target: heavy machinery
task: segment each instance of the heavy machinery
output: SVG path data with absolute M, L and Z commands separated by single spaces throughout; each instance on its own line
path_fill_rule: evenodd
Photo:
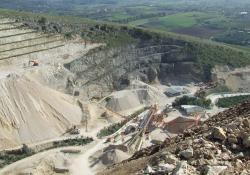
M 69 134 L 73 135 L 77 135 L 80 134 L 80 129 L 79 129 L 74 125 L 73 127 L 68 130 Z
M 148 114 L 141 123 L 141 124 L 138 129 L 140 130 L 131 138 L 131 139 L 128 143 L 128 147 L 131 152 L 137 151 L 141 149 L 143 143 L 143 139 L 147 139 L 149 131 L 149 128 L 153 121 L 161 114 L 157 114 L 158 110 L 156 105 L 152 106 L 151 107 Z
M 39 66 L 39 63 L 35 60 L 30 60 L 29 63 L 30 66 L 32 62 L 32 66 Z

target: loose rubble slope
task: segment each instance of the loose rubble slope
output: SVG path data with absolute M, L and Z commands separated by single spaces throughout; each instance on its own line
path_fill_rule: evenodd
M 229 109 L 212 117 L 201 125 L 185 131 L 184 133 L 174 138 L 167 140 L 161 145 L 156 145 L 142 150 L 136 153 L 129 159 L 99 174 L 102 174 L 128 174 L 144 173 L 155 174 L 211 174 L 250 174 L 250 101 L 249 101 Z

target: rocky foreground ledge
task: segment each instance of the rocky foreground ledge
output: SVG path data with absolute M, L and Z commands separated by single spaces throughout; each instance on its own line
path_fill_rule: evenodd
M 115 174 L 116 170 L 125 174 L 171 174 L 175 175 L 192 174 L 205 174 L 209 175 L 230 174 L 238 174 L 245 175 L 250 174 L 250 100 L 227 110 L 212 117 L 201 125 L 186 131 L 182 134 L 174 138 L 167 140 L 163 144 L 150 147 L 142 150 L 134 154 L 130 159 L 125 161 L 120 164 L 110 168 L 105 173 Z M 134 166 L 133 171 L 126 172 L 127 165 Z

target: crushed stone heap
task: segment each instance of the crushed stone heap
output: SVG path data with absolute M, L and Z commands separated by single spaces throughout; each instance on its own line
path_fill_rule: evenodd
M 54 138 L 59 136 L 72 126 L 72 125 L 79 124 L 82 116 L 81 111 L 78 105 L 74 105 L 72 98 L 68 96 L 44 86 L 29 78 L 24 76 L 20 77 L 17 75 L 12 74 L 5 78 L 0 80 L 0 150 L 3 149 L 13 147 L 25 143 L 34 143 L 36 142 Z
M 152 86 L 148 85 L 147 84 L 137 80 L 133 80 L 131 84 L 129 88 L 130 89 L 126 89 L 119 91 L 117 91 L 112 93 L 108 96 L 104 98 L 101 102 L 102 105 L 111 110 L 123 115 L 130 115 L 137 111 L 143 107 L 148 106 L 155 104 L 161 105 L 164 106 L 166 105 L 167 98 L 165 94 L 161 92 L 157 89 Z
M 126 164 L 142 165 L 134 168 L 134 173 L 130 171 L 128 174 L 138 173 L 139 174 L 172 174 L 176 175 L 185 174 L 205 174 L 209 175 L 230 174 L 240 174 L 245 175 L 250 174 L 250 100 L 218 114 L 212 117 L 201 125 L 188 130 L 174 138 L 165 140 L 164 144 L 151 146 L 136 153 L 129 159 L 121 163 L 126 167 Z M 121 170 L 122 168 L 117 165 L 107 171 L 111 174 L 117 169 Z

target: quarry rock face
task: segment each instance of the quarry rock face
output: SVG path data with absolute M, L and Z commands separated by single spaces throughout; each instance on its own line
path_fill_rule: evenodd
M 147 72 L 147 76 L 150 83 L 151 82 L 155 81 L 158 75 L 157 74 L 157 70 L 155 68 L 151 67 L 150 66 Z
M 223 85 L 228 87 L 231 90 L 235 92 L 239 91 L 242 92 L 249 92 L 250 90 L 250 66 L 246 67 L 234 69 L 229 67 L 230 66 L 215 66 L 215 67 L 212 71 L 212 80 L 217 82 Z
M 189 54 L 184 52 L 184 43 L 178 43 L 181 45 L 176 45 L 176 43 L 161 42 L 157 43 L 151 41 L 144 44 L 137 44 L 114 49 L 101 49 L 95 52 L 90 53 L 65 65 L 66 68 L 76 75 L 76 81 L 80 83 L 83 86 L 90 86 L 90 84 L 98 84 L 95 86 L 102 86 L 101 89 L 111 92 L 114 90 L 119 90 L 124 89 L 130 80 L 139 79 L 146 83 L 150 83 L 159 80 L 164 84 L 169 82 L 173 83 L 188 82 L 196 82 L 202 80 L 203 74 L 197 67 Z M 183 51 L 183 55 L 178 53 Z

